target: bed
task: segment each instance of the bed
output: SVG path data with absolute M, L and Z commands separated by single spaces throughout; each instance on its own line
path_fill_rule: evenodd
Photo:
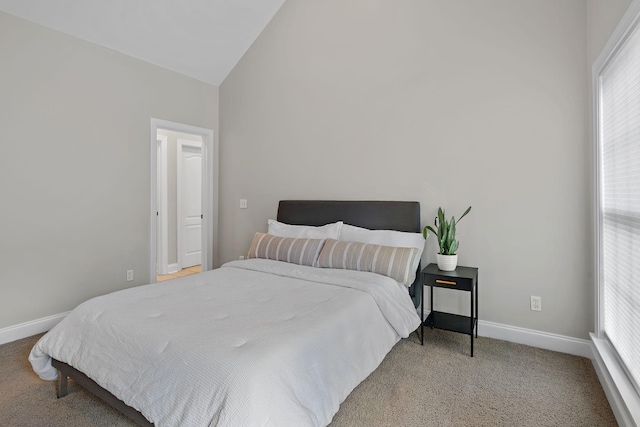
M 45 380 L 58 380 L 57 397 L 65 396 L 69 377 L 141 425 L 310 426 L 328 425 L 346 396 L 378 366 L 394 345 L 421 325 L 416 311 L 422 292 L 418 276 L 420 254 L 409 248 L 376 244 L 376 230 L 403 235 L 420 233 L 420 215 L 418 202 L 362 201 L 280 201 L 274 227 L 324 233 L 327 226 L 332 234 L 337 226 L 354 239 L 365 235 L 365 240 L 279 236 L 269 233 L 256 233 L 246 261 L 232 261 L 215 270 L 166 282 L 131 288 L 89 300 L 80 305 L 35 344 L 29 358 L 36 373 Z M 384 274 L 372 272 L 368 252 L 373 263 L 384 264 Z M 386 253 L 391 261 L 382 263 Z M 366 240 L 375 234 L 373 243 Z

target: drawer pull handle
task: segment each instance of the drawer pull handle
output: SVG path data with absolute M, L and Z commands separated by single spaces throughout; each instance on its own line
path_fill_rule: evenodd
M 456 282 L 441 280 L 436 279 L 435 282 L 441 284 L 451 285 L 455 286 L 456 284 Z

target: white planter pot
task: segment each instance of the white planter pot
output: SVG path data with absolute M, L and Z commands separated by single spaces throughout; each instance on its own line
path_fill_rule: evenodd
M 452 271 L 456 269 L 457 263 L 457 255 L 447 255 L 437 254 L 437 264 L 439 269 L 443 271 Z

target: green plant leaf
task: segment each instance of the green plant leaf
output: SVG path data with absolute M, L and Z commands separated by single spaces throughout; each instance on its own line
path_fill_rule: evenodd
M 448 224 L 444 221 L 439 221 L 438 229 L 438 233 L 437 233 L 439 241 L 440 240 L 442 240 L 445 235 L 448 228 Z
M 427 236 L 427 231 L 431 231 L 435 236 L 438 236 L 438 233 L 430 226 L 425 226 L 424 230 L 423 231 L 423 235 L 426 240 Z
M 471 206 L 469 206 L 469 208 L 462 214 L 458 220 L 458 222 L 471 211 Z
M 440 253 L 444 253 L 446 246 L 446 238 L 444 235 L 439 241 L 439 247 Z
M 444 249 L 444 253 L 448 255 L 451 254 L 452 249 L 452 245 L 455 241 L 456 226 L 454 216 L 448 224 L 445 236 Z

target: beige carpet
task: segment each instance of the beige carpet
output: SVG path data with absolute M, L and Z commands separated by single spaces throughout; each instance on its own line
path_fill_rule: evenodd
M 420 346 L 416 334 L 398 343 L 374 373 L 356 388 L 341 406 L 332 423 L 332 427 L 355 426 L 401 426 L 405 427 L 448 426 L 617 426 L 590 360 L 583 358 L 481 337 L 476 341 L 475 358 L 469 358 L 469 336 L 442 331 L 426 329 L 425 346 Z M 42 381 L 31 370 L 27 356 L 37 337 L 32 337 L 0 346 L 0 426 L 50 427 L 65 426 L 133 426 L 131 422 L 71 381 L 68 397 L 58 400 L 55 396 L 55 383 Z

